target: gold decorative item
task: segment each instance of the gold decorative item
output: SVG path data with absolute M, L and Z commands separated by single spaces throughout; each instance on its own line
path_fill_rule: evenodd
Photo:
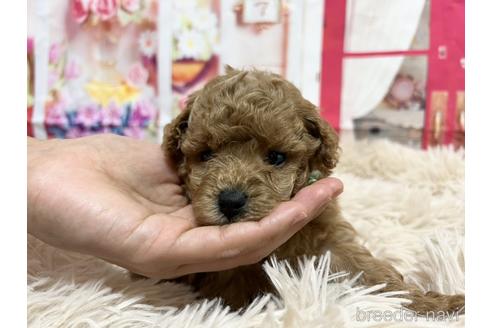
M 460 132 L 464 132 L 465 130 L 465 92 L 463 91 L 459 91 L 458 93 L 457 91 L 456 108 L 456 112 L 457 124 L 460 131 Z
M 187 60 L 185 61 L 177 61 L 173 62 L 172 67 L 172 76 L 173 84 L 180 86 L 191 82 L 202 72 L 204 68 L 207 63 L 206 61 L 192 60 Z
M 445 119 L 447 110 L 448 100 L 448 92 L 444 91 L 436 91 L 432 92 L 431 99 L 431 114 L 432 119 L 431 123 L 433 140 L 432 144 L 439 144 L 441 140 L 443 135 Z

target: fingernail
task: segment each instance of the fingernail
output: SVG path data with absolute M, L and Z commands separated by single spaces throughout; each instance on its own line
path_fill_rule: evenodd
M 337 188 L 334 193 L 333 196 L 333 198 L 335 198 L 339 196 L 343 191 L 343 185 L 341 188 Z
M 332 177 L 330 182 L 332 190 L 333 190 L 333 198 L 337 197 L 338 196 L 343 192 L 344 188 L 343 182 L 339 179 L 334 177 Z

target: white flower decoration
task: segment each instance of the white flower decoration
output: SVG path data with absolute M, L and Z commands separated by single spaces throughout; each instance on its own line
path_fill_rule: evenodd
M 213 13 L 208 10 L 202 9 L 198 9 L 190 13 L 190 19 L 193 23 L 193 25 L 197 30 L 202 31 L 206 33 L 213 33 L 214 30 L 217 30 L 217 23 L 218 25 L 217 17 Z
M 198 5 L 196 1 L 183 0 L 185 1 L 173 2 L 174 7 L 173 18 L 173 32 L 174 44 L 172 53 L 173 55 L 173 60 L 189 59 L 202 60 L 209 60 L 213 53 L 217 51 L 218 37 L 218 20 L 216 15 L 208 8 Z
M 143 32 L 142 32 L 140 36 L 138 41 L 140 52 L 144 55 L 148 57 L 152 57 L 156 53 L 157 45 L 157 37 L 156 32 L 148 30 Z
M 180 13 L 176 13 L 172 19 L 172 31 L 177 34 L 181 33 L 189 29 L 189 26 L 191 26 L 191 23 L 189 19 L 188 19 L 186 15 Z
M 206 40 L 202 34 L 195 31 L 189 31 L 185 32 L 178 36 L 177 44 L 178 52 L 179 53 L 178 57 L 182 58 L 186 58 L 206 60 L 210 58 L 211 53 L 211 49 Z

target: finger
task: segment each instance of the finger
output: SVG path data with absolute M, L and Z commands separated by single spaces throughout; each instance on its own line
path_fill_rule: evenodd
M 184 263 L 204 263 L 235 258 L 239 260 L 237 263 L 241 264 L 242 259 L 247 262 L 247 255 L 256 252 L 267 255 L 286 241 L 319 213 L 326 204 L 340 193 L 343 187 L 339 179 L 330 178 L 319 181 L 301 190 L 292 200 L 282 203 L 274 209 L 270 215 L 257 222 L 241 222 L 225 226 L 211 226 L 194 228 L 182 233 L 173 246 L 176 255 L 182 257 Z
M 260 247 L 265 248 L 268 254 L 289 239 L 306 224 L 319 215 L 321 211 L 330 201 L 341 193 L 343 186 L 340 180 L 332 178 L 321 180 L 314 184 L 299 191 L 294 198 L 287 202 L 281 204 L 269 215 L 259 222 L 261 229 L 265 231 L 264 242 L 260 242 L 255 244 L 253 239 L 251 244 Z M 277 230 L 278 227 L 284 227 L 285 234 L 282 230 Z M 252 251 L 256 250 L 253 247 Z
M 255 263 L 267 256 L 275 249 L 287 240 L 305 224 L 312 216 L 310 212 L 316 213 L 320 207 L 320 203 L 326 202 L 340 193 L 342 186 L 338 180 L 319 181 L 301 192 L 291 201 L 283 203 L 278 207 L 267 217 L 259 222 L 248 222 L 238 223 L 228 226 L 212 226 L 195 228 L 193 223 L 179 227 L 168 220 L 169 227 L 165 230 L 173 235 L 181 235 L 177 241 L 170 247 L 169 240 L 161 240 L 151 244 L 151 249 L 147 248 L 147 254 L 152 253 L 157 256 L 163 249 L 167 249 L 167 254 L 171 253 L 176 261 L 172 260 L 179 265 L 173 270 L 160 273 L 154 271 L 152 276 L 157 277 L 162 275 L 166 278 L 174 277 L 194 272 L 220 271 L 247 264 Z M 185 217 L 191 214 L 191 206 L 187 207 L 173 214 Z M 153 221 L 158 221 L 162 224 L 162 218 L 158 219 L 156 214 Z M 318 192 L 319 188 L 327 190 L 329 192 Z M 260 223 L 271 222 L 265 227 Z M 277 228 L 276 219 L 281 221 Z M 168 230 L 173 229 L 174 233 Z M 185 263 L 183 266 L 178 263 Z
M 183 207 L 189 203 L 189 202 L 185 195 L 181 186 L 170 183 L 166 183 L 155 186 L 150 186 L 144 185 L 136 188 L 136 194 L 145 201 L 147 201 L 152 204 L 166 208 L 179 208 Z M 155 212 L 163 212 L 158 210 Z
M 343 183 L 339 179 L 330 177 L 322 179 L 311 185 L 300 190 L 292 200 L 298 202 L 304 207 L 307 212 L 315 216 L 319 214 L 324 207 L 328 204 L 330 200 L 335 198 L 343 192 Z
M 187 205 L 183 207 L 172 213 L 173 216 L 176 216 L 181 218 L 192 223 L 191 227 L 195 228 L 196 226 L 196 220 L 192 205 Z

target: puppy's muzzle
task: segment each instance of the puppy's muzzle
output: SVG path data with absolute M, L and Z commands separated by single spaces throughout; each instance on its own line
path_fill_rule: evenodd
M 226 217 L 229 222 L 231 222 L 242 213 L 244 212 L 245 206 L 247 202 L 247 195 L 243 192 L 239 190 L 235 189 L 225 189 L 220 192 L 218 198 L 218 204 L 220 212 Z

